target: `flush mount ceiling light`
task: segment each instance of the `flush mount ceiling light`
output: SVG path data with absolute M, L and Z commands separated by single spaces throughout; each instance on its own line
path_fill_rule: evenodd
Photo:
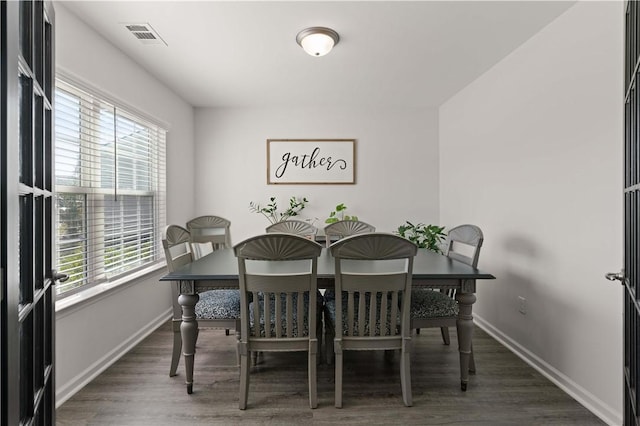
M 323 27 L 310 27 L 299 32 L 296 37 L 297 42 L 309 55 L 316 56 L 323 56 L 330 52 L 333 47 L 339 42 L 339 36 L 337 32 L 329 28 Z

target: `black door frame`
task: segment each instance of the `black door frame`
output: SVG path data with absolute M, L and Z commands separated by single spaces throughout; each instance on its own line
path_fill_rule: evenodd
M 55 289 L 52 282 L 53 182 L 53 90 L 55 67 L 53 51 L 54 45 L 54 15 L 52 2 L 35 0 L 8 1 L 2 0 L 0 4 L 0 43 L 2 50 L 0 118 L 2 123 L 0 157 L 0 293 L 2 300 L 0 314 L 0 347 L 1 351 L 0 394 L 1 407 L 0 424 L 55 425 L 55 308 Z
M 608 279 L 619 279 L 623 284 L 624 328 L 623 371 L 624 425 L 640 425 L 639 415 L 640 395 L 637 388 L 640 383 L 640 277 L 640 221 L 638 217 L 640 213 L 640 97 L 638 91 L 640 44 L 640 8 L 637 1 L 628 1 L 625 6 L 625 87 L 624 106 L 625 110 L 624 171 L 624 270 L 619 274 L 608 274 Z

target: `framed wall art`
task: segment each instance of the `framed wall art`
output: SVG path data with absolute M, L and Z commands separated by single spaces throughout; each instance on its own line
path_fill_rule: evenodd
M 267 184 L 355 184 L 355 139 L 267 139 Z

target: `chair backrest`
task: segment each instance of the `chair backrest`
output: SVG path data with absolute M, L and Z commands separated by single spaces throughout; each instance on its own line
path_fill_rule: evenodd
M 332 242 L 331 237 L 336 237 L 339 239 L 348 236 L 364 233 L 376 232 L 375 227 L 364 222 L 355 220 L 342 220 L 328 225 L 323 229 L 326 237 L 326 246 L 329 247 Z
M 307 222 L 298 220 L 287 220 L 285 221 L 277 222 L 267 227 L 266 230 L 267 233 L 286 233 L 293 234 L 305 237 L 311 239 L 313 239 L 317 233 L 317 228 Z
M 194 260 L 193 254 L 191 250 L 191 236 L 188 230 L 178 225 L 169 225 L 164 229 L 162 241 L 163 246 L 168 269 L 171 273 L 180 267 L 190 263 Z M 176 281 L 172 283 L 172 297 L 173 319 L 180 319 L 182 314 L 182 309 L 178 301 L 178 297 L 180 293 L 180 283 Z
M 241 300 L 241 342 L 286 338 L 293 339 L 316 339 L 317 295 L 317 261 L 322 249 L 321 245 L 302 236 L 284 233 L 269 233 L 250 238 L 236 245 L 234 251 L 238 261 L 240 294 Z M 250 297 L 252 297 L 252 311 L 248 312 Z M 251 327 L 251 318 L 255 319 Z
M 480 252 L 484 238 L 481 229 L 477 226 L 468 224 L 464 224 L 453 228 L 449 231 L 444 254 L 453 259 L 465 263 L 474 267 L 477 267 Z
M 417 253 L 417 246 L 408 240 L 396 235 L 385 233 L 365 233 L 344 238 L 330 246 L 331 253 L 335 260 L 336 324 L 336 337 L 341 330 L 341 336 L 354 336 L 376 338 L 399 335 L 404 339 L 410 338 L 409 314 L 413 264 L 414 257 Z M 343 318 L 343 302 L 342 291 L 347 293 L 346 318 Z
M 231 247 L 230 234 L 230 228 L 231 222 L 221 217 L 208 215 L 195 218 L 187 222 L 187 228 L 191 234 L 192 250 L 194 254 L 194 258 L 198 259 L 215 250 Z
M 178 268 L 193 261 L 193 254 L 190 246 L 191 236 L 188 230 L 178 225 L 169 225 L 164 229 L 162 241 L 163 246 L 168 269 L 172 272 Z

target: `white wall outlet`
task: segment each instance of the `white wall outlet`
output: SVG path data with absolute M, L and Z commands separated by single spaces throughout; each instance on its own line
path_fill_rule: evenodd
M 521 314 L 525 315 L 526 313 L 526 300 L 524 297 L 520 296 L 518 297 L 519 307 L 518 309 Z

